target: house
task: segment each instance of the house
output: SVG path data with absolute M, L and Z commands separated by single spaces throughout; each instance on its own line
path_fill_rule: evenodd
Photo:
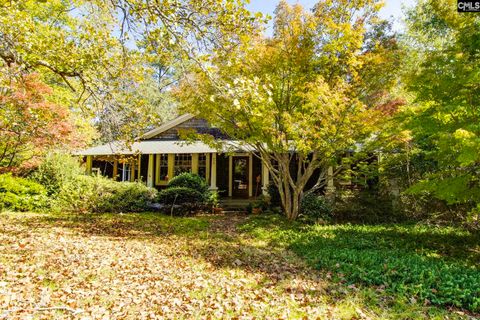
M 130 147 L 118 142 L 94 147 L 76 153 L 84 157 L 87 173 L 94 172 L 121 181 L 141 181 L 150 187 L 163 188 L 172 177 L 183 172 L 190 172 L 198 174 L 206 179 L 212 190 L 218 190 L 221 197 L 242 198 L 251 198 L 267 193 L 269 182 L 269 173 L 266 167 L 250 148 L 243 146 L 241 142 L 231 140 L 220 131 L 210 126 L 207 121 L 186 113 L 140 136 Z M 193 131 L 200 134 L 209 134 L 222 141 L 222 150 L 219 151 L 200 141 L 190 142 L 181 139 L 181 132 Z

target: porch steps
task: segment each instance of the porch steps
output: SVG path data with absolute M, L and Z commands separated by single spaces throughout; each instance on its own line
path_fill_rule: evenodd
M 221 213 L 225 215 L 230 215 L 243 214 L 247 214 L 247 211 L 246 210 L 242 210 L 238 209 L 240 210 L 223 210 Z
M 220 199 L 219 204 L 225 214 L 232 213 L 237 213 L 241 212 L 243 213 L 247 212 L 247 207 L 249 203 L 253 203 L 255 201 L 252 199 L 235 199 L 227 198 L 225 199 Z

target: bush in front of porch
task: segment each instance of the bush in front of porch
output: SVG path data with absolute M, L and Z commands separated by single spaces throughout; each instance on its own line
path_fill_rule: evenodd
M 179 215 L 183 216 L 187 215 L 191 215 L 201 211 L 206 211 L 217 205 L 218 199 L 216 192 L 209 190 L 209 187 L 205 179 L 196 174 L 185 172 L 173 178 L 169 182 L 166 189 L 162 190 L 158 195 L 158 200 L 163 206 L 161 210 L 172 215 Z

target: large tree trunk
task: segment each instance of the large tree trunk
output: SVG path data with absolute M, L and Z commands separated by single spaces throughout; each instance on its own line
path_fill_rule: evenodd
M 309 157 L 301 154 L 297 155 L 290 153 L 276 153 L 263 149 L 262 146 L 257 146 L 260 151 L 262 157 L 262 161 L 266 164 L 280 195 L 281 204 L 285 215 L 289 220 L 296 220 L 301 212 L 301 203 L 305 192 L 315 191 L 325 185 L 326 170 L 322 171 L 315 186 L 310 190 L 304 190 L 309 180 L 312 176 L 315 170 L 326 167 L 326 159 L 319 159 L 319 153 L 313 152 Z M 290 166 L 295 156 L 297 166 L 295 170 Z M 291 174 L 296 172 L 296 176 Z
M 294 180 L 291 173 L 290 164 L 291 159 L 288 154 L 284 154 L 276 157 L 278 162 L 278 170 L 276 175 L 274 175 L 276 184 L 280 195 L 282 207 L 286 216 L 290 220 L 294 220 L 298 218 L 301 208 L 301 202 L 303 195 L 304 184 L 305 178 L 308 180 L 308 177 L 301 177 Z
M 303 195 L 303 190 L 301 190 L 296 188 L 292 188 L 282 183 L 280 186 L 277 184 L 281 200 L 282 207 L 286 216 L 289 220 L 293 220 L 297 219 L 300 213 L 301 206 L 301 202 Z

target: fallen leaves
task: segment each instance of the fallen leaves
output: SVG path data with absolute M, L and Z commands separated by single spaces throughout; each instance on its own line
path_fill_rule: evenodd
M 99 219 L 94 226 L 83 227 L 68 220 L 47 220 L 31 214 L 16 215 L 0 214 L 0 225 L 0 318 L 19 319 L 35 318 L 42 319 L 175 319 L 183 318 L 230 319 L 256 319 L 325 318 L 332 314 L 332 310 L 325 301 L 324 283 L 316 272 L 309 269 L 291 253 L 280 249 L 259 246 L 250 239 L 237 234 L 234 227 L 237 217 L 228 222 L 229 217 L 217 221 L 213 218 L 208 236 L 167 233 L 152 233 L 151 230 L 165 230 L 163 216 L 148 224 L 148 231 L 126 222 L 115 220 L 113 228 L 109 221 Z M 365 313 L 360 310 L 356 313 L 361 319 Z

